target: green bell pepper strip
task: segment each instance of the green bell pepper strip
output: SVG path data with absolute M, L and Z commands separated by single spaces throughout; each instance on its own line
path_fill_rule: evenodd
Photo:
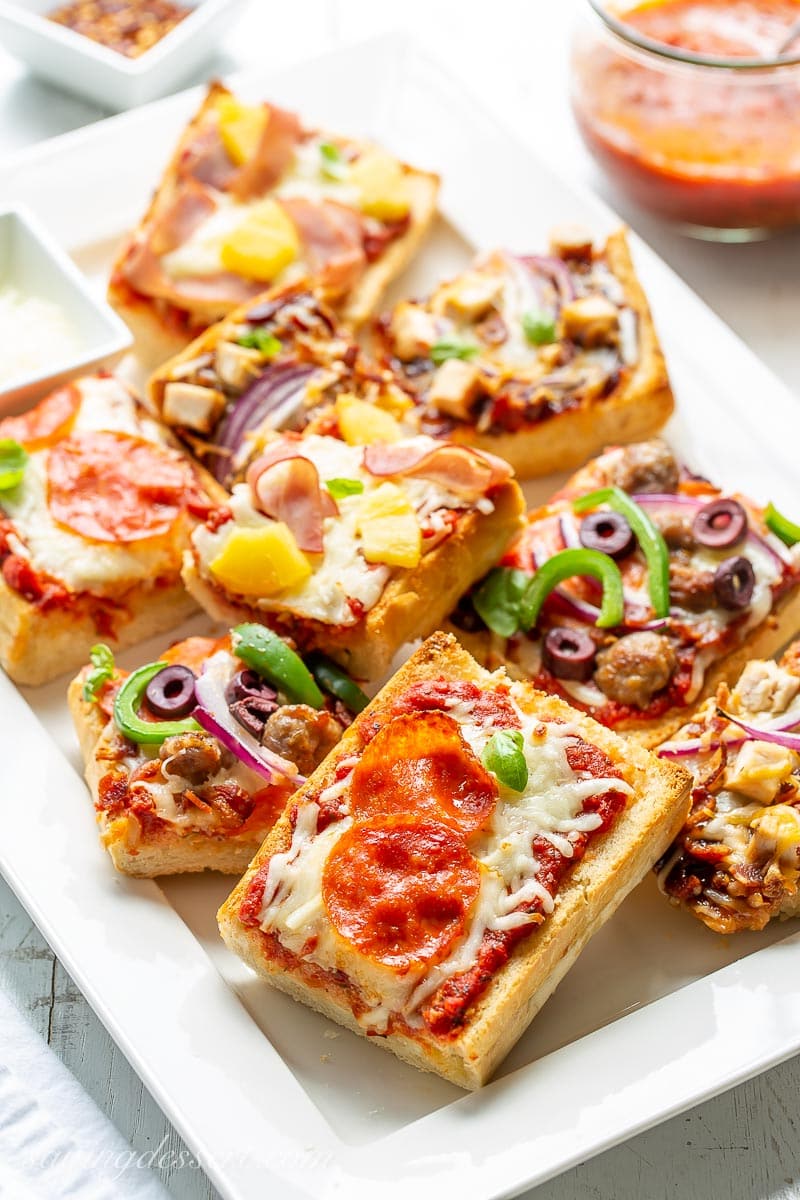
M 669 617 L 670 604 L 669 585 L 669 552 L 662 534 L 644 510 L 621 488 L 609 487 L 594 491 L 574 501 L 573 508 L 576 513 L 583 513 L 604 504 L 622 515 L 627 519 L 644 555 L 648 569 L 648 588 L 656 618 Z
M 323 654 L 314 654 L 308 660 L 309 669 L 320 688 L 339 700 L 354 714 L 360 713 L 369 704 L 369 698 L 348 675 Z
M 246 623 L 233 628 L 232 652 L 254 671 L 288 697 L 291 701 L 319 709 L 324 706 L 324 697 L 311 674 L 300 657 L 277 635 L 265 627 L 254 623 Z
M 790 548 L 800 541 L 800 524 L 793 522 L 781 514 L 770 501 L 766 510 L 764 519 L 767 527 Z
M 159 661 L 139 667 L 129 675 L 115 697 L 113 709 L 114 722 L 121 733 L 129 740 L 139 744 L 157 745 L 162 743 L 169 737 L 185 733 L 202 732 L 202 727 L 191 717 L 176 721 L 145 721 L 137 714 L 149 682 L 169 664 Z
M 595 624 L 601 628 L 612 628 L 622 623 L 624 616 L 624 599 L 622 578 L 619 569 L 613 559 L 597 550 L 582 548 L 571 548 L 559 552 L 544 562 L 532 578 L 520 603 L 520 628 L 527 632 L 535 625 L 544 602 L 550 593 L 566 579 L 578 576 L 592 576 L 602 584 L 603 592 L 600 615 Z

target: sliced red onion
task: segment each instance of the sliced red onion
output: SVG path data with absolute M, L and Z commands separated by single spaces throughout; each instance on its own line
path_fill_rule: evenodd
M 551 256 L 520 256 L 520 260 L 530 269 L 546 276 L 551 280 L 557 291 L 562 305 L 574 299 L 576 294 L 574 284 L 568 268 L 561 259 Z
M 252 770 L 271 782 L 279 777 L 299 787 L 306 778 L 298 773 L 295 764 L 270 751 L 239 725 L 231 714 L 225 698 L 225 689 L 236 669 L 234 661 L 226 651 L 219 651 L 207 660 L 194 686 L 198 704 L 192 714 L 201 726 L 214 736 L 233 754 Z
M 643 507 L 654 505 L 660 506 L 669 505 L 698 509 L 702 507 L 709 502 L 709 498 L 701 498 L 677 494 L 649 493 L 634 493 L 631 497 L 636 503 Z
M 748 532 L 747 540 L 752 542 L 759 547 L 771 558 L 782 575 L 787 567 L 794 568 L 794 563 L 789 548 L 777 539 L 782 549 L 786 553 L 786 557 L 762 535 L 750 528 Z
M 671 758 L 689 757 L 699 753 L 711 752 L 717 749 L 724 743 L 726 747 L 737 747 L 749 740 L 773 741 L 786 746 L 785 737 L 793 738 L 797 745 L 787 747 L 800 749 L 800 734 L 786 733 L 800 725 L 800 712 L 790 716 L 784 715 L 773 720 L 763 727 L 748 724 L 734 717 L 726 711 L 719 709 L 719 713 L 727 720 L 741 729 L 741 734 L 709 740 L 700 738 L 695 738 L 684 741 L 669 741 L 662 744 L 657 751 L 660 756 Z
M 215 436 L 215 442 L 221 450 L 236 454 L 246 433 L 257 428 L 270 418 L 270 426 L 277 429 L 300 406 L 309 378 L 318 369 L 312 365 L 289 362 L 269 366 L 239 397 L 221 424 Z M 215 478 L 223 483 L 230 474 L 230 456 L 224 453 L 217 456 L 213 471 Z
M 718 714 L 747 733 L 749 739 L 762 741 L 779 745 L 792 750 L 800 752 L 800 733 L 795 733 L 773 729 L 765 729 L 745 722 L 718 707 Z M 792 725 L 796 726 L 798 722 L 795 720 Z

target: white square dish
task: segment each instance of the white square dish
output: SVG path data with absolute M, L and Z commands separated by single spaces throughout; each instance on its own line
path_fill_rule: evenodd
M 0 753 L 7 765 L 0 867 L 82 990 L 226 1198 L 400 1199 L 439 1200 L 442 1193 L 483 1200 L 514 1194 L 800 1050 L 800 934 L 787 925 L 725 941 L 670 907 L 647 878 L 590 945 L 489 1086 L 467 1096 L 441 1080 L 420 1074 L 263 985 L 222 946 L 213 914 L 233 884 L 220 876 L 141 882 L 116 875 L 99 846 L 64 701 L 64 681 L 23 695 L 0 676 Z M 466 261 L 474 248 L 503 244 L 522 250 L 543 246 L 550 225 L 569 219 L 589 225 L 601 238 L 619 223 L 603 204 L 563 182 L 549 166 L 518 145 L 412 44 L 392 37 L 337 52 L 267 80 L 251 77 L 230 82 L 247 97 L 268 97 L 334 127 L 377 138 L 405 157 L 444 176 L 443 212 L 417 262 L 395 286 L 395 293 L 418 294 Z M 647 248 L 634 239 L 634 256 L 665 346 L 680 409 L 666 435 L 695 469 L 791 510 L 796 504 L 795 442 L 785 434 L 797 424 L 796 401 L 732 333 Z M 120 234 L 137 219 L 183 124 L 199 102 L 192 92 L 20 155 L 0 172 L 2 193 L 34 207 L 89 274 L 104 279 Z M 152 641 L 120 657 L 125 666 L 150 660 L 161 647 Z M 550 478 L 526 489 L 532 503 L 545 497 L 559 481 Z
M 26 62 L 32 71 L 68 90 L 85 96 L 114 111 L 126 109 L 166 95 L 184 84 L 195 68 L 213 53 L 247 0 L 180 0 L 192 12 L 162 39 L 138 58 L 129 58 L 47 19 L 47 15 L 58 6 L 57 0 L 0 0 L 0 42 L 4 48 Z
M 131 344 L 132 340 L 126 326 L 105 302 L 96 298 L 84 276 L 38 221 L 22 207 L 0 211 L 0 300 L 10 295 L 24 303 L 57 307 L 63 315 L 62 344 L 55 350 L 48 350 L 46 327 L 36 331 L 34 339 L 42 360 L 34 362 L 20 357 L 18 369 L 9 365 L 15 352 L 21 352 L 21 346 L 12 346 L 7 325 L 0 339 L 0 411 L 28 402 L 83 369 L 112 365 Z

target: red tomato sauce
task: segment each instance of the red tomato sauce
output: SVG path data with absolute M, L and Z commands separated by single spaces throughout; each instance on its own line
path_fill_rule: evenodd
M 574 104 L 577 120 L 587 144 L 613 180 L 639 204 L 662 215 L 699 226 L 736 229 L 778 228 L 800 223 L 800 66 L 786 65 L 750 71 L 677 63 L 646 52 L 628 54 L 599 44 L 576 54 Z M 655 42 L 712 58 L 762 58 L 771 63 L 783 38 L 800 15 L 800 0 L 664 0 L 638 5 L 619 18 L 634 31 Z M 800 37 L 791 49 L 800 55 Z

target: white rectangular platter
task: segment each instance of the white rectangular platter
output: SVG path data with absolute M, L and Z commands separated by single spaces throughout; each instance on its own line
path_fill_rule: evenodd
M 3 832 L 0 867 L 86 996 L 226 1198 L 248 1200 L 265 1196 L 360 1200 L 459 1195 L 464 1200 L 492 1200 L 534 1184 L 800 1050 L 800 935 L 789 925 L 725 941 L 670 908 L 647 878 L 591 945 L 488 1087 L 471 1096 L 405 1065 L 260 984 L 220 943 L 213 914 L 232 882 L 217 876 L 138 882 L 116 875 L 99 846 L 64 702 L 64 681 L 23 695 L 0 677 Z M 272 98 L 329 127 L 372 136 L 443 177 L 442 215 L 419 261 L 394 290 L 414 294 L 463 263 L 475 248 L 501 244 L 523 251 L 542 246 L 552 223 L 578 219 L 603 236 L 619 222 L 596 200 L 571 188 L 494 123 L 409 42 L 388 37 L 341 51 L 273 78 L 233 80 L 245 95 Z M 791 396 L 716 317 L 643 244 L 634 253 L 665 345 L 680 410 L 667 435 L 694 469 L 796 512 L 796 437 L 800 414 Z M 197 95 L 186 93 L 25 152 L 0 168 L 0 196 L 29 205 L 101 289 L 115 245 L 142 210 Z M 126 665 L 154 658 L 159 647 L 150 643 L 122 657 Z M 546 495 L 556 480 L 529 488 L 531 501 Z

